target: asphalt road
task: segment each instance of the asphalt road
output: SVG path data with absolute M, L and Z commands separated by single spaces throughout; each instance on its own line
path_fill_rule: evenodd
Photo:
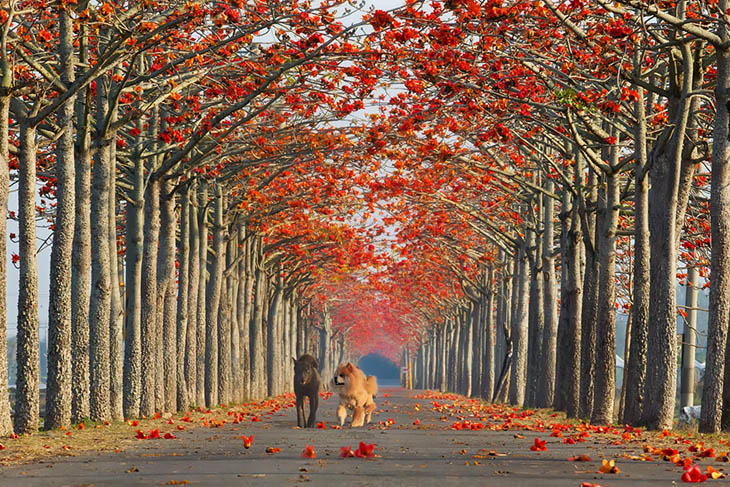
M 0 475 L 0 486 L 51 486 L 164 485 L 241 486 L 309 484 L 327 486 L 466 486 L 555 487 L 580 486 L 582 482 L 608 487 L 649 486 L 666 487 L 680 483 L 681 468 L 660 459 L 651 462 L 633 461 L 621 456 L 626 453 L 637 455 L 642 451 L 640 442 L 624 445 L 609 445 L 609 439 L 592 438 L 584 443 L 565 445 L 561 438 L 550 437 L 550 431 L 457 431 L 452 428 L 454 420 L 480 420 L 468 417 L 465 411 L 451 408 L 449 399 L 437 399 L 441 410 L 434 410 L 432 398 L 416 397 L 419 392 L 383 388 L 377 400 L 378 406 L 373 424 L 368 428 L 334 430 L 336 397 L 321 401 L 318 421 L 326 421 L 327 429 L 295 429 L 296 415 L 294 408 L 283 409 L 265 421 L 212 428 L 204 427 L 179 432 L 175 440 L 140 441 L 138 447 L 123 452 L 64 458 L 5 469 Z M 360 441 L 375 445 L 374 458 L 340 458 L 340 447 L 351 445 L 356 450 Z M 616 459 L 620 474 L 597 474 L 602 458 Z M 529 447 L 537 437 L 547 440 L 547 451 L 531 451 Z M 313 445 L 317 458 L 301 458 L 306 444 Z M 241 437 L 254 434 L 253 446 L 245 450 Z M 568 457 L 589 454 L 593 461 L 571 462 Z M 279 453 L 266 453 L 266 447 L 281 448 Z

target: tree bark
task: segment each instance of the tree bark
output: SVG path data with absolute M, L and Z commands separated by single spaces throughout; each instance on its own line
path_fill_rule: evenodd
M 91 254 L 90 191 L 91 187 L 90 114 L 92 102 L 91 89 L 87 88 L 84 92 L 84 96 L 78 96 L 75 107 L 77 123 L 77 141 L 78 147 L 75 164 L 75 213 L 72 258 L 71 293 L 71 311 L 72 325 L 71 348 L 72 372 L 72 422 L 79 422 L 89 417 L 89 321 Z M 82 23 L 80 27 L 80 63 L 84 64 L 88 63 L 88 52 L 86 28 Z
M 160 191 L 160 181 L 154 177 L 148 183 L 145 193 L 144 218 L 144 237 L 141 288 L 141 349 L 142 353 L 141 370 L 141 391 L 140 414 L 149 417 L 155 413 L 156 403 L 156 379 L 157 367 L 156 362 L 157 304 L 157 264 L 159 243 L 160 221 L 160 209 L 159 205 Z
M 54 226 L 50 276 L 48 334 L 48 367 L 44 429 L 54 429 L 69 425 L 71 420 L 71 301 L 71 261 L 75 207 L 74 180 L 75 182 L 73 117 L 74 113 L 74 98 L 72 97 L 61 106 L 57 113 L 57 123 L 64 131 L 56 145 L 56 155 L 57 205 Z M 59 41 L 58 53 L 60 62 L 61 80 L 65 86 L 70 86 L 74 79 L 73 22 L 67 9 L 58 9 Z
M 554 243 L 554 202 L 550 196 L 543 195 L 543 243 L 542 248 L 543 288 L 543 312 L 544 324 L 539 368 L 540 375 L 537 392 L 537 406 L 543 408 L 551 407 L 554 401 L 556 373 L 557 337 L 557 287 L 555 271 Z M 550 178 L 546 178 L 545 187 L 547 191 L 552 192 L 554 184 Z
M 649 192 L 649 225 L 651 237 L 650 242 L 650 286 L 646 383 L 646 398 L 642 414 L 642 423 L 652 429 L 672 428 L 676 389 L 676 341 L 676 266 L 678 250 L 677 231 L 677 215 L 680 179 L 684 140 L 688 124 L 693 72 L 689 45 L 681 45 L 684 63 L 681 101 L 670 99 L 669 107 L 670 117 L 677 124 L 667 128 L 659 138 L 652 153 L 651 188 Z
M 124 388 L 123 408 L 125 416 L 134 418 L 140 416 L 142 352 L 141 347 L 142 272 L 144 209 L 144 160 L 140 157 L 141 147 L 141 142 L 137 148 L 132 179 L 133 188 L 131 198 L 126 207 L 126 250 L 125 254 L 126 262 L 126 290 L 124 366 L 123 376 Z M 141 121 L 136 126 L 141 129 Z
M 36 212 L 35 195 L 36 173 L 36 130 L 21 119 L 19 130 L 19 185 L 18 192 L 19 212 L 18 216 L 19 230 L 19 246 L 20 268 L 17 331 L 17 364 L 16 397 L 14 421 L 15 432 L 21 434 L 34 432 L 38 429 L 39 415 L 39 391 L 40 373 L 38 333 L 38 291 L 36 253 L 36 231 L 35 220 Z
M 199 401 L 199 391 L 203 386 L 198 380 L 198 351 L 199 347 L 198 322 L 198 296 L 200 276 L 200 236 L 198 220 L 198 203 L 194 200 L 196 184 L 194 182 L 186 196 L 186 200 L 189 206 L 190 215 L 189 220 L 189 235 L 190 239 L 188 261 L 190 276 L 188 290 L 188 309 L 187 342 L 185 362 L 185 372 L 188 396 L 188 400 L 191 404 L 200 405 L 205 403 Z
M 523 406 L 525 401 L 528 343 L 528 319 L 529 289 L 528 280 L 529 266 L 524 241 L 520 246 L 517 259 L 519 268 L 517 279 L 515 283 L 517 304 L 512 319 L 511 339 L 513 346 L 513 356 L 510 381 L 509 398 L 510 403 L 519 407 Z
M 263 302 L 266 298 L 265 291 L 265 275 L 262 266 L 263 254 L 261 238 L 257 236 L 255 243 L 253 252 L 256 258 L 252 265 L 254 269 L 255 277 L 255 291 L 251 322 L 250 326 L 251 342 L 251 392 L 254 399 L 265 397 L 266 391 L 265 350 L 263 336 Z M 321 366 L 324 366 L 324 356 L 320 355 Z
M 595 383 L 593 407 L 591 422 L 595 424 L 609 424 L 613 422 L 615 387 L 615 363 L 616 349 L 615 320 L 616 310 L 615 306 L 616 298 L 615 283 L 616 231 L 617 227 L 620 201 L 618 175 L 614 173 L 604 175 L 606 179 L 604 215 L 602 219 L 601 242 L 599 249 L 599 267 L 600 271 L 598 302 L 597 339 L 597 347 L 595 371 Z M 613 149 L 614 154 L 618 154 L 619 149 Z M 618 155 L 614 156 L 617 163 Z
M 177 406 L 176 410 L 181 411 L 187 410 L 189 406 L 188 394 L 190 376 L 186 371 L 192 361 L 187 357 L 191 352 L 191 341 L 189 323 L 189 304 L 191 272 L 190 259 L 190 204 L 188 187 L 183 193 L 181 200 L 180 229 L 180 236 L 178 242 L 179 275 L 178 280 L 177 308 L 176 325 L 178 338 L 176 360 L 176 379 L 177 385 L 176 398 Z
M 12 77 L 7 55 L 5 34 L 0 34 L 0 87 L 0 235 L 7 235 L 7 223 L 9 188 L 9 122 L 10 92 Z M 7 346 L 0 347 L 0 436 L 6 436 L 13 432 L 13 427 L 10 412 L 10 406 L 8 390 L 8 373 Z M 0 343 L 7 344 L 7 238 L 0 238 Z
M 579 417 L 584 418 L 590 417 L 593 408 L 596 344 L 596 330 L 598 291 L 597 253 L 599 252 L 600 241 L 596 236 L 597 229 L 601 228 L 601 221 L 597 222 L 596 215 L 586 214 L 583 234 L 585 245 L 585 268 L 583 284 L 584 291 L 581 312 L 581 360 Z M 594 189 L 596 186 L 595 173 L 591 172 L 589 183 Z M 596 197 L 592 195 L 591 202 L 596 201 Z M 586 208 L 578 208 L 585 214 Z M 591 191 L 595 194 L 595 190 Z
M 711 275 L 705 379 L 702 395 L 702 406 L 700 422 L 700 431 L 713 433 L 719 431 L 721 427 L 724 373 L 726 356 L 726 349 L 730 319 L 730 237 L 730 193 L 727 189 L 730 185 L 730 48 L 717 48 L 717 80 L 715 88 L 715 98 L 716 110 L 713 135 L 711 199 L 710 204 L 711 252 L 710 267 Z M 718 34 L 726 47 L 730 36 L 726 22 L 718 22 Z M 724 12 L 730 7 L 728 0 L 719 0 L 717 8 Z
M 637 86 L 637 99 L 634 106 L 637 122 L 634 134 L 635 157 L 634 226 L 633 298 L 632 309 L 632 323 L 627 362 L 625 360 L 624 381 L 626 389 L 622 421 L 626 424 L 636 425 L 640 423 L 643 411 L 648 337 L 650 270 L 650 241 L 648 204 L 649 180 L 645 173 L 648 161 L 647 144 L 646 140 L 647 134 L 644 89 Z
M 110 158 L 111 162 L 109 200 L 109 220 L 108 237 L 110 253 L 110 318 L 110 347 L 109 351 L 110 359 L 110 413 L 111 419 L 122 420 L 124 416 L 123 411 L 123 337 L 124 313 L 121 298 L 119 263 L 117 244 L 116 180 L 116 149 L 113 144 L 110 148 Z
M 221 290 L 223 283 L 223 274 L 225 262 L 225 239 L 223 223 L 223 197 L 221 188 L 218 184 L 215 189 L 215 209 L 213 233 L 213 249 L 214 255 L 209 268 L 210 279 L 208 283 L 206 298 L 206 325 L 205 358 L 205 398 L 207 407 L 212 407 L 219 404 L 219 396 L 220 392 L 219 383 L 223 383 L 227 388 L 227 378 L 218 375 L 223 372 L 219 369 L 219 340 L 223 340 L 230 346 L 228 342 L 230 336 L 219 331 L 219 318 Z
M 561 282 L 561 301 L 559 329 L 559 341 L 558 345 L 560 352 L 557 357 L 556 400 L 556 408 L 565 410 L 569 418 L 578 416 L 580 399 L 581 345 L 581 278 L 580 247 L 582 240 L 580 218 L 576 207 L 570 203 L 570 193 L 566 191 L 563 205 L 562 220 L 571 219 L 563 224 L 563 234 L 561 240 L 561 253 L 562 259 L 561 266 L 564 271 L 564 278 Z
M 106 118 L 108 114 L 108 79 L 98 79 L 96 85 L 96 131 L 99 148 L 95 154 L 91 193 L 91 243 L 93 250 L 91 264 L 91 289 L 89 319 L 90 337 L 90 405 L 89 418 L 94 421 L 110 420 L 110 305 L 111 279 L 110 268 L 111 250 L 109 246 L 109 204 L 110 182 L 114 168 L 111 158 L 110 140 L 105 131 Z
M 164 178 L 161 183 L 161 220 L 160 243 L 158 258 L 157 292 L 158 314 L 157 320 L 159 337 L 162 341 L 157 354 L 162 357 L 158 362 L 158 380 L 162 379 L 162 402 L 157 404 L 166 412 L 176 412 L 177 386 L 176 358 L 177 354 L 176 320 L 175 259 L 176 261 L 175 246 L 177 219 L 175 212 L 175 196 L 172 192 L 172 183 L 169 178 Z M 162 365 L 162 374 L 159 369 Z
M 199 270 L 197 310 L 197 388 L 197 403 L 201 405 L 206 404 L 206 327 L 206 300 L 207 278 L 208 246 L 208 187 L 207 182 L 201 180 L 198 192 L 198 213 L 199 247 L 198 264 Z

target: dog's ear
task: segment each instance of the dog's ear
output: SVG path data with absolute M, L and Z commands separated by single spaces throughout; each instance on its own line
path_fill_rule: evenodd
M 354 365 L 350 362 L 348 362 L 345 367 L 345 370 L 350 373 L 352 373 L 354 370 Z

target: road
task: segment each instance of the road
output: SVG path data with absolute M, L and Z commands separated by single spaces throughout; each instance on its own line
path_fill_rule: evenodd
M 563 438 L 550 436 L 551 429 L 529 432 L 541 423 L 518 417 L 513 421 L 520 425 L 508 431 L 472 430 L 454 430 L 454 423 L 503 424 L 505 417 L 488 418 L 488 411 L 471 418 L 469 407 L 454 406 L 452 401 L 444 397 L 424 397 L 423 392 L 386 388 L 381 390 L 374 422 L 369 428 L 334 429 L 336 397 L 321 401 L 319 420 L 326 423 L 327 429 L 295 429 L 296 417 L 294 408 L 281 409 L 264 421 L 226 424 L 216 428 L 204 427 L 180 431 L 174 440 L 142 440 L 131 449 L 121 452 L 61 458 L 5 469 L 0 476 L 0 486 L 56 487 L 61 486 L 153 485 L 250 486 L 293 485 L 299 483 L 327 486 L 465 486 L 555 487 L 578 486 L 585 482 L 606 487 L 651 486 L 664 487 L 680 483 L 681 468 L 658 458 L 650 462 L 630 460 L 622 454 L 639 455 L 644 438 L 622 445 L 611 445 L 618 435 L 591 435 L 584 444 L 566 445 Z M 355 450 L 361 441 L 375 446 L 373 458 L 340 458 L 341 447 L 351 445 Z M 617 474 L 596 473 L 603 458 L 614 459 L 621 471 Z M 547 441 L 546 451 L 530 451 L 536 437 Z M 313 445 L 317 458 L 301 458 L 306 444 Z M 594 460 L 582 462 L 568 461 L 569 456 L 588 454 Z M 254 434 L 251 449 L 244 449 L 241 435 Z M 266 447 L 281 448 L 279 453 L 266 453 Z M 713 462 L 719 468 L 724 464 Z

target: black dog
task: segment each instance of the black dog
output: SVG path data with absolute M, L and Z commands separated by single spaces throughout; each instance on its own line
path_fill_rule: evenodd
M 315 425 L 321 380 L 318 371 L 318 362 L 314 357 L 308 354 L 303 354 L 298 360 L 292 359 L 294 363 L 294 391 L 296 396 L 297 424 L 300 427 L 314 427 Z M 304 396 L 309 397 L 310 413 L 308 419 L 305 424 L 304 401 Z

